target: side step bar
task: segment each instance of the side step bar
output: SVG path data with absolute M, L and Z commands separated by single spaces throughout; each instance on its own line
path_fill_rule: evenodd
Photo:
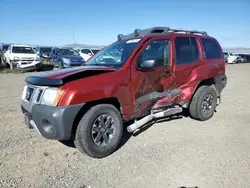
M 131 133 L 133 132 L 150 121 L 154 119 L 165 117 L 166 117 L 177 114 L 182 112 L 184 110 L 181 107 L 177 106 L 173 108 L 170 108 L 166 110 L 153 114 L 151 114 L 139 120 L 127 127 L 127 131 Z

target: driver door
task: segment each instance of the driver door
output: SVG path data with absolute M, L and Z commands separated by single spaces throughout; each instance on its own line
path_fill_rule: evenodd
M 171 43 L 169 38 L 160 37 L 156 39 L 152 39 L 147 42 L 134 59 L 132 63 L 131 73 L 132 83 L 132 89 L 134 98 L 133 109 L 133 115 L 131 116 L 138 117 L 143 116 L 149 113 L 153 107 L 161 105 L 159 103 L 160 99 L 165 97 L 166 90 L 174 85 L 173 79 L 172 68 L 172 64 L 171 60 L 172 58 L 170 55 Z M 153 68 L 146 70 L 140 69 L 141 64 L 146 60 L 155 60 L 157 65 Z

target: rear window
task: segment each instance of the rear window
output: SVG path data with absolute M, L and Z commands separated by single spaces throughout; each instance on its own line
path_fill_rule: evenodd
M 222 57 L 221 51 L 220 47 L 216 41 L 212 39 L 202 38 L 201 40 L 205 51 L 205 55 L 206 59 L 218 59 Z

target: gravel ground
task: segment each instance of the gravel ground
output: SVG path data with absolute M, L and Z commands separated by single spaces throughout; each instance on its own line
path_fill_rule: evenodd
M 1 85 L 0 94 L 0 181 L 0 187 L 22 187 L 61 188 L 68 187 L 73 188 L 126 187 L 175 188 L 183 186 L 187 187 L 212 188 L 223 188 L 250 187 L 250 181 L 250 96 L 250 64 L 227 65 L 228 85 L 224 91 L 222 104 L 217 108 L 217 112 L 211 120 L 204 122 L 199 122 L 186 117 L 170 121 L 158 122 L 137 136 L 128 137 L 120 149 L 108 157 L 101 159 L 93 159 L 80 154 L 75 148 L 67 147 L 56 141 L 47 140 L 39 136 L 34 132 L 27 129 L 24 124 L 20 108 L 20 99 L 25 79 L 28 74 L 0 74 Z

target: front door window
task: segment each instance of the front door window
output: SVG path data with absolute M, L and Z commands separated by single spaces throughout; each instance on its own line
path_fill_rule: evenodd
M 157 67 L 168 66 L 170 66 L 169 54 L 170 48 L 170 43 L 168 39 L 162 39 L 158 40 L 155 40 L 150 43 L 144 50 L 139 58 L 139 60 L 137 66 L 139 66 L 141 62 L 145 61 L 146 60 L 156 60 L 157 64 Z

